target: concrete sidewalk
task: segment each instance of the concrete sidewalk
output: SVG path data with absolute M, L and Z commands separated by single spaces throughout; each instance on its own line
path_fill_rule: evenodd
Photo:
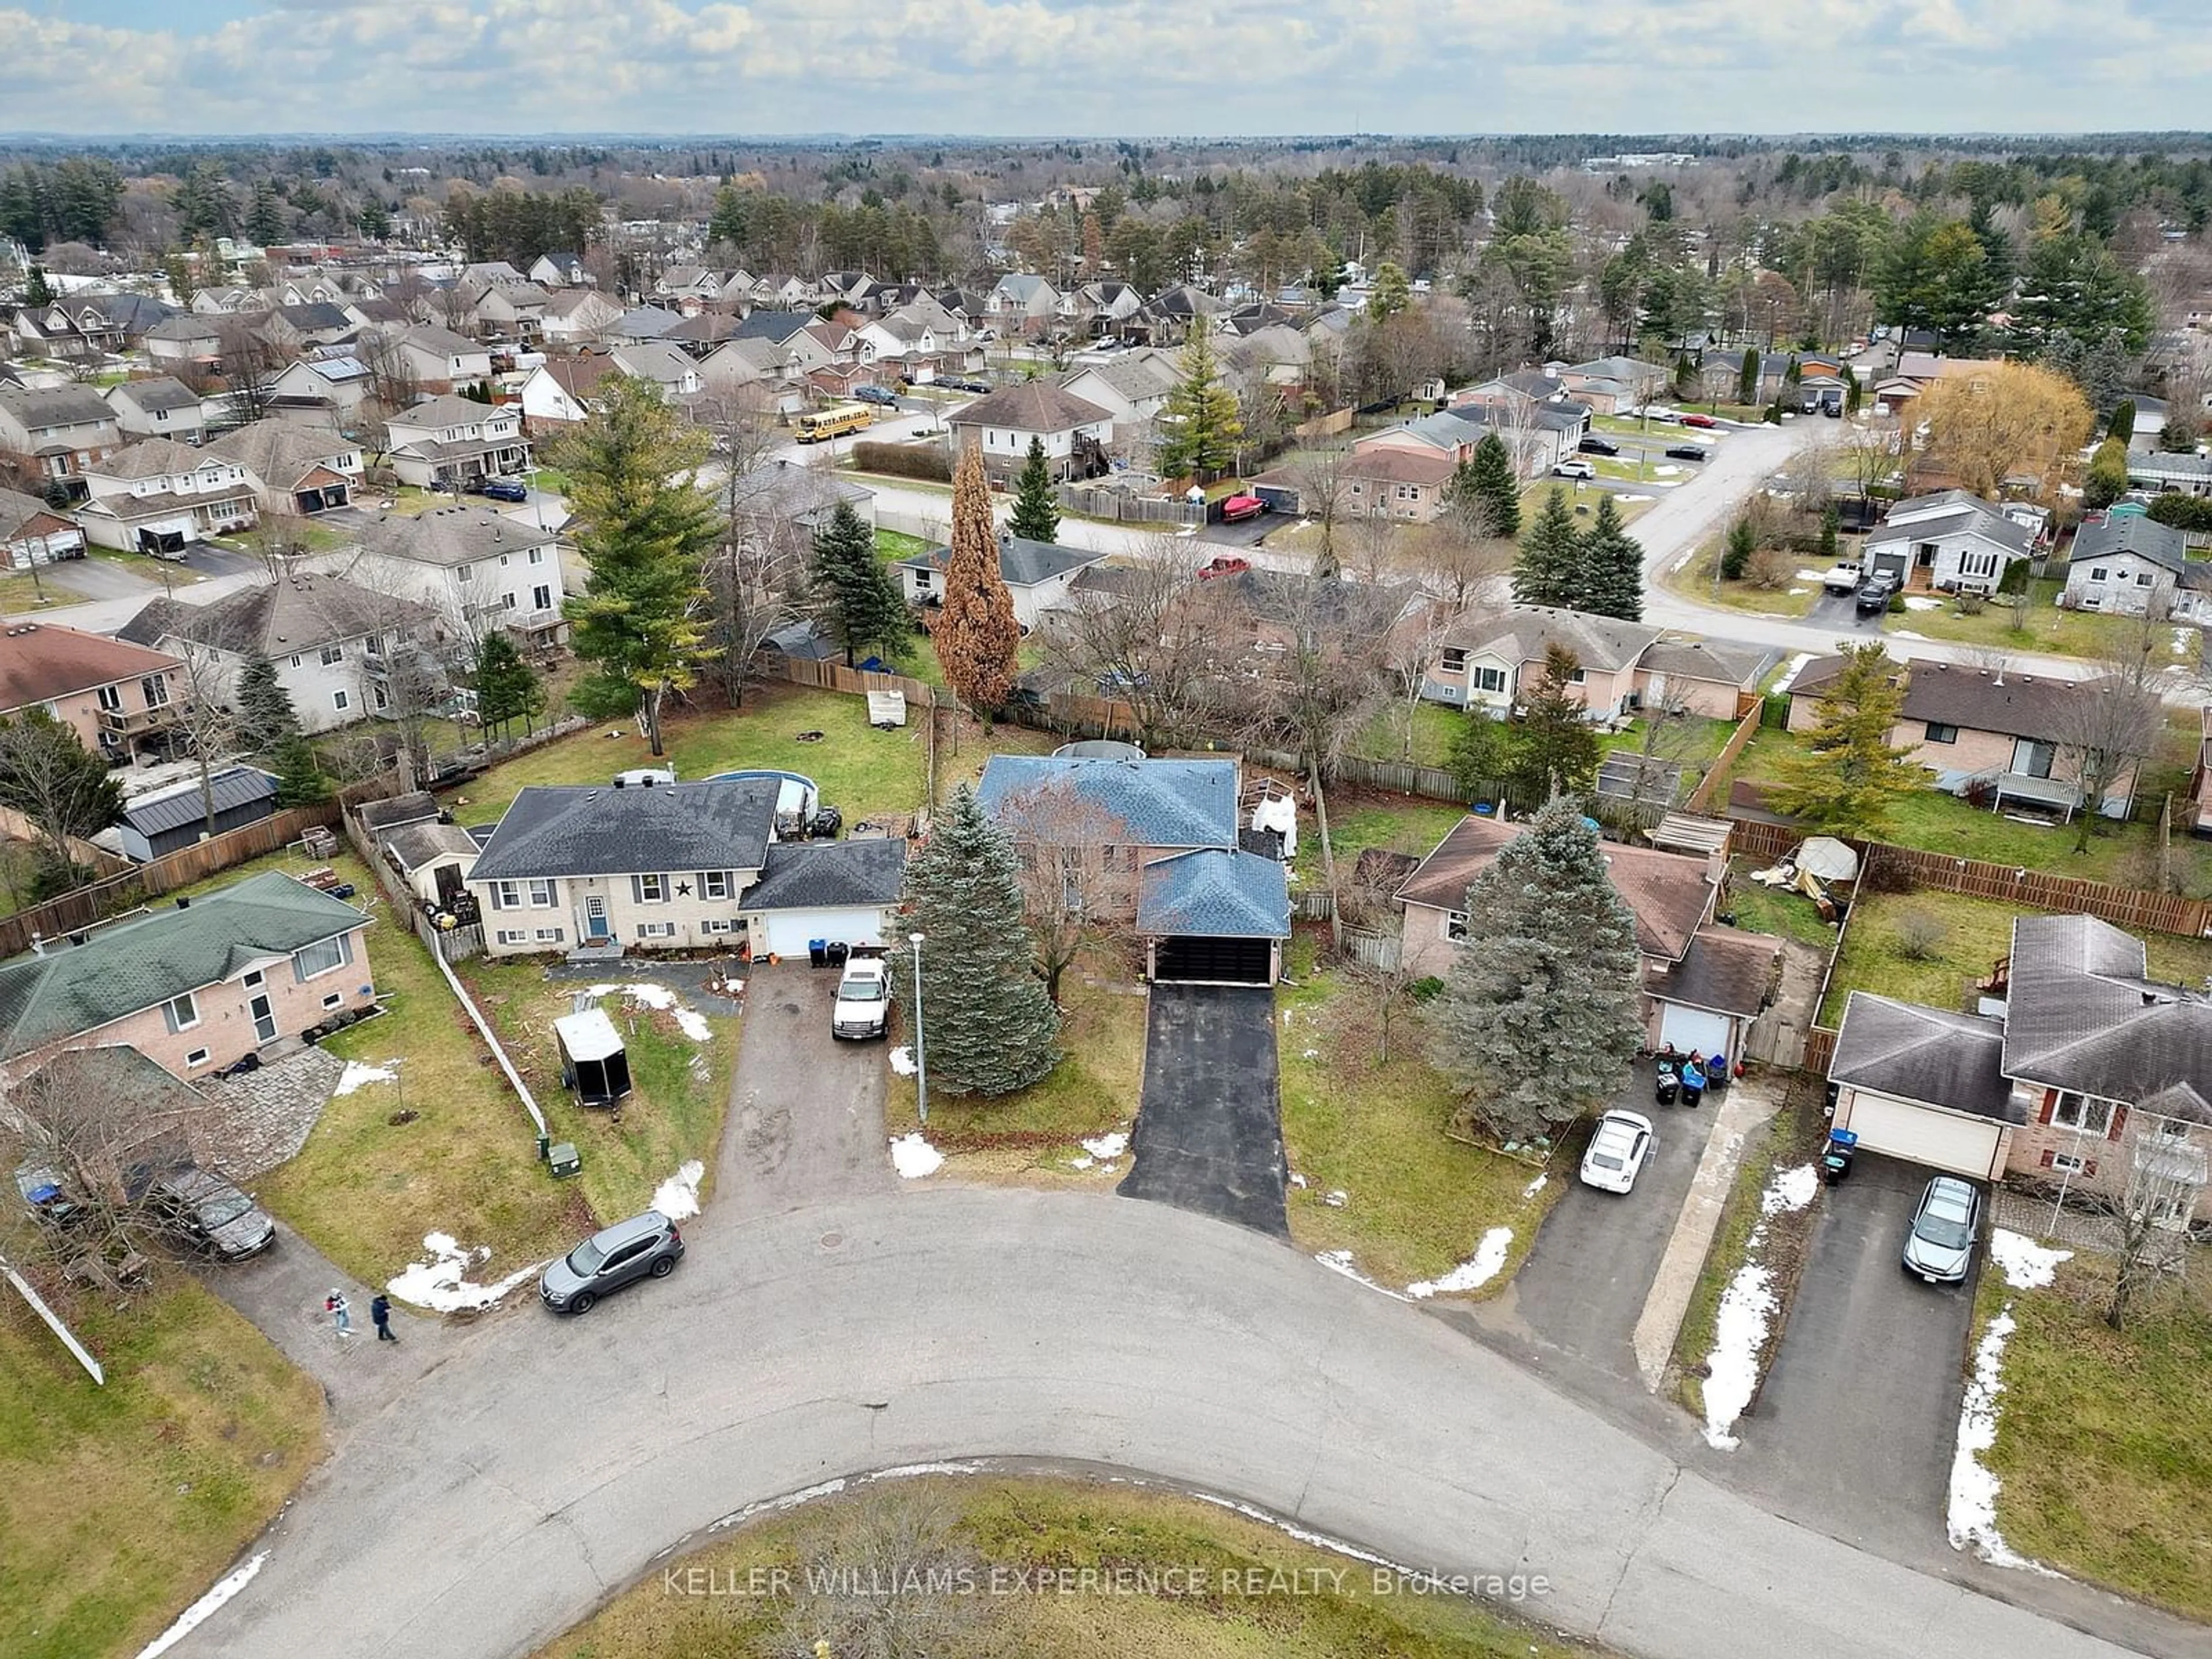
M 1632 1338 L 1638 1370 L 1648 1389 L 1656 1390 L 1661 1384 L 1692 1295 L 1702 1271 L 1750 1132 L 1775 1115 L 1783 1103 L 1785 1085 L 1778 1079 L 1764 1077 L 1735 1080 L 1724 1092 L 1703 1154 L 1658 1267 Z

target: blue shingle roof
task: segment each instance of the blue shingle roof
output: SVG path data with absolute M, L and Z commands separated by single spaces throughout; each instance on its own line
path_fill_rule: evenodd
M 1138 912 L 1138 930 L 1145 934 L 1283 939 L 1291 933 L 1285 868 L 1277 860 L 1247 852 L 1208 849 L 1176 854 L 1149 864 L 1144 870 Z
M 1234 848 L 1237 838 L 1237 768 L 1235 761 L 1193 759 L 1127 761 L 995 755 L 987 766 L 976 793 L 985 811 L 997 818 L 1018 796 L 1063 786 L 1120 827 L 1111 832 L 1122 844 L 1156 848 Z M 1108 839 L 1078 817 L 1074 829 L 1088 839 Z

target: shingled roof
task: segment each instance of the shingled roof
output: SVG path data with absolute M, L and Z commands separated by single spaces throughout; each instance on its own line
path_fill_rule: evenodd
M 514 553 L 554 542 L 555 533 L 480 506 L 458 504 L 434 507 L 417 514 L 383 511 L 361 526 L 358 533 L 363 550 L 394 558 L 450 568 L 489 560 L 502 553 Z
M 436 621 L 436 613 L 413 600 L 375 593 L 338 578 L 295 573 L 276 582 L 254 585 L 199 606 L 171 598 L 150 601 L 118 631 L 119 638 L 146 645 L 173 636 L 237 656 L 293 654 L 394 629 L 419 629 Z
M 2015 1104 L 1999 1062 L 2004 1042 L 2004 1025 L 1996 1019 L 1929 1008 L 1854 989 L 1849 997 L 1828 1073 L 1831 1081 L 2002 1122 L 2024 1121 L 2024 1109 Z
M 178 670 L 182 665 L 176 657 L 131 642 L 112 639 L 55 624 L 28 623 L 9 625 L 0 635 L 0 714 L 45 702 L 72 693 L 137 677 Z
M 1096 833 L 1080 809 L 1068 817 L 1070 830 L 1086 838 L 1145 848 L 1231 848 L 1237 844 L 1237 764 L 1232 760 L 1179 759 L 1116 760 L 1000 755 L 990 758 L 976 792 L 981 804 L 994 818 L 1023 815 L 1023 802 L 1063 788 L 1112 828 Z M 1050 831 L 1050 811 L 1029 813 L 1024 830 Z
M 747 911 L 884 906 L 898 902 L 902 891 L 908 847 L 902 839 L 883 837 L 825 842 L 775 843 L 769 847 L 759 879 L 743 894 L 743 906 Z
M 472 882 L 570 876 L 762 869 L 769 843 L 780 787 L 774 778 L 744 778 L 626 788 L 606 786 L 526 787 L 508 807 L 471 873 Z
M 2212 1005 L 2201 991 L 2160 983 L 2148 977 L 2148 951 L 2142 940 L 2093 916 L 2021 915 L 2014 921 L 2002 1068 L 2008 1075 L 2108 1099 L 2137 1103 L 2175 1084 L 2201 1085 L 2212 1075 Z
M 1016 385 L 981 396 L 949 417 L 951 425 L 997 427 L 1017 432 L 1049 434 L 1111 421 L 1109 412 L 1042 379 Z
M 1139 933 L 1154 935 L 1284 939 L 1291 933 L 1286 874 L 1279 860 L 1246 851 L 1208 848 L 1176 854 L 1146 865 L 1142 873 L 1137 921 Z

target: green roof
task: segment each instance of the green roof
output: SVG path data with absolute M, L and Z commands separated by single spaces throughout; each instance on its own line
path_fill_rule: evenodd
M 363 911 L 274 871 L 193 900 L 188 908 L 173 908 L 98 929 L 81 946 L 65 944 L 0 964 L 0 1059 L 19 1055 L 88 1031 L 243 972 L 246 968 L 365 925 Z

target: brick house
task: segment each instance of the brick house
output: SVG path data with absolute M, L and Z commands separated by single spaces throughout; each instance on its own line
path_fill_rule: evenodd
M 1890 737 L 1893 745 L 1917 744 L 1917 761 L 1935 774 L 1936 787 L 1958 795 L 1984 789 L 1994 793 L 1996 805 L 2007 800 L 2068 813 L 2082 805 L 2076 760 L 2064 751 L 2069 709 L 2081 692 L 2078 682 L 1921 659 L 1911 666 L 1899 719 Z M 2112 781 L 2098 809 L 2109 817 L 2124 818 L 2131 810 L 2137 769 L 2132 766 Z
M 40 499 L 0 487 L 0 568 L 28 569 L 33 566 L 84 557 L 86 541 L 79 526 Z
M 88 751 L 134 758 L 140 743 L 167 729 L 175 719 L 171 706 L 182 663 L 169 653 L 55 624 L 25 623 L 9 626 L 0 636 L 0 718 L 27 708 L 39 707 L 73 730 Z

